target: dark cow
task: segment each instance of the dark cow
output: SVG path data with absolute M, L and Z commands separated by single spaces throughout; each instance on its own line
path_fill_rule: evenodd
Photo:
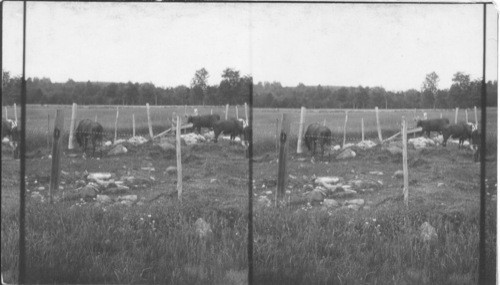
M 464 122 L 460 122 L 456 124 L 450 124 L 445 127 L 444 128 L 442 132 L 443 132 L 443 146 L 446 146 L 447 141 L 449 137 L 456 138 L 454 139 L 459 139 L 459 146 L 458 144 L 459 149 L 462 147 L 465 140 L 468 139 L 470 140 L 472 135 L 472 126 Z
M 316 149 L 318 142 L 321 147 L 321 155 L 323 158 L 324 152 L 324 145 L 330 145 L 331 139 L 332 134 L 330 129 L 325 126 L 319 124 L 316 123 L 309 125 L 307 129 L 304 138 L 304 142 L 310 152 L 311 150 L 313 157 L 316 153 Z
M 445 118 L 441 119 L 420 120 L 417 121 L 417 127 L 421 127 L 422 129 L 422 134 L 426 133 L 428 138 L 429 137 L 432 130 L 441 134 L 443 130 L 443 128 L 449 124 L 449 120 Z
M 242 123 L 235 119 L 230 119 L 228 120 L 220 120 L 214 123 L 213 130 L 214 128 L 214 141 L 217 142 L 218 136 L 222 133 L 228 135 L 230 135 L 230 140 L 234 140 L 236 136 L 241 136 L 243 133 L 244 128 Z
M 480 158 L 481 140 L 481 135 L 478 129 L 476 129 L 472 131 L 471 138 L 471 143 L 474 150 L 475 148 L 474 157 L 474 161 L 477 162 L 478 162 Z
M 13 153 L 14 158 L 17 158 L 19 155 L 19 149 L 20 135 L 19 130 L 17 126 L 12 120 L 8 120 L 2 119 L 2 123 L 1 134 L 2 138 L 1 139 L 7 138 L 9 141 L 9 145 L 12 147 Z
M 220 120 L 220 116 L 218 114 L 214 114 L 212 115 L 192 116 L 188 117 L 187 123 L 192 123 L 193 125 L 193 129 L 197 130 L 199 132 L 197 133 L 201 133 L 201 129 L 202 127 L 206 128 L 213 129 L 213 127 L 214 123 Z
M 95 151 L 97 143 L 101 144 L 103 139 L 104 131 L 102 126 L 98 123 L 88 119 L 83 119 L 85 120 L 80 121 L 76 129 L 75 134 L 76 140 L 80 147 L 83 148 L 83 153 L 86 154 L 86 150 L 89 143 L 92 142 L 93 151 L 91 156 L 95 156 Z M 100 152 L 100 157 L 102 157 L 102 148 Z

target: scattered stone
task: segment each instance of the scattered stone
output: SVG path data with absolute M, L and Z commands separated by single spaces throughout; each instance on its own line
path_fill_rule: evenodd
M 129 207 L 133 205 L 134 203 L 133 201 L 125 200 L 118 202 L 123 205 L 129 206 Z
M 187 134 L 181 135 L 181 138 L 185 141 L 187 145 L 191 145 L 199 143 L 206 142 L 206 140 L 205 136 L 199 134 L 193 133 L 189 133 Z
M 393 175 L 392 177 L 395 178 L 402 178 L 404 177 L 404 173 L 403 170 L 397 170 Z
M 40 202 L 44 202 L 45 200 L 45 198 L 38 192 L 35 191 L 31 193 L 31 198 Z
M 64 190 L 64 187 L 60 185 L 58 188 L 60 190 Z
M 354 158 L 356 155 L 356 153 L 352 150 L 349 148 L 347 148 L 339 154 L 336 158 L 339 159 L 343 159 Z
M 337 207 L 341 205 L 336 201 L 337 200 L 332 199 L 324 199 L 323 204 L 324 206 L 329 207 Z
M 369 174 L 382 176 L 383 174 L 383 172 L 379 171 L 370 171 Z
M 308 194 L 308 198 L 311 204 L 318 204 L 324 201 L 324 199 L 326 195 L 321 190 L 315 189 Z
M 40 191 L 46 190 L 45 189 L 45 187 L 41 186 L 42 187 L 38 187 L 37 190 Z
M 104 144 L 104 146 L 108 147 L 112 145 L 112 142 L 110 141 L 106 141 Z
M 420 235 L 421 239 L 425 242 L 432 242 L 437 240 L 438 236 L 436 231 L 434 227 L 431 226 L 428 222 L 424 222 L 420 227 Z
M 195 223 L 195 231 L 197 234 L 199 238 L 204 238 L 208 236 L 208 235 L 212 233 L 212 230 L 210 224 L 206 222 L 203 218 L 199 218 Z
M 413 145 L 415 149 L 420 149 L 425 148 L 429 146 L 435 146 L 436 142 L 432 139 L 424 137 L 419 137 L 417 138 L 412 138 L 408 140 L 409 145 Z
M 141 136 L 134 136 L 136 137 L 131 137 L 127 142 L 135 146 L 137 146 L 146 143 L 148 140 L 145 138 Z
M 332 150 L 337 151 L 341 149 L 341 146 L 340 145 L 336 145 L 332 147 Z
M 270 195 L 274 192 L 270 191 L 266 191 L 265 193 L 266 195 Z
M 127 148 L 125 147 L 121 144 L 117 144 L 116 146 L 111 149 L 108 153 L 109 156 L 114 155 L 123 154 L 128 152 Z
M 112 203 L 113 201 L 109 196 L 105 195 L 97 195 L 96 197 L 96 201 L 103 204 L 108 203 Z
M 370 140 L 364 140 L 366 141 L 362 141 L 355 145 L 358 147 L 365 150 L 365 149 L 369 149 L 375 147 L 377 144 L 374 142 Z
M 173 166 L 168 166 L 166 170 L 167 174 L 172 175 L 177 173 L 177 168 Z
M 218 180 L 214 178 L 210 180 L 210 183 L 213 183 L 217 181 Z
M 319 177 L 314 180 L 314 183 L 319 184 L 327 188 L 331 188 L 335 185 L 331 185 L 334 183 L 339 183 L 341 180 L 341 178 L 337 177 Z
M 271 200 L 265 196 L 259 196 L 257 200 L 257 205 L 260 206 L 270 207 L 272 204 Z
M 349 205 L 360 205 L 360 206 L 364 205 L 365 202 L 364 199 L 352 199 L 354 200 L 350 200 L 346 202 Z
M 347 208 L 353 210 L 358 211 L 360 208 L 360 206 L 355 204 L 351 204 L 347 206 Z
M 118 197 L 117 201 L 128 201 L 135 202 L 137 199 L 137 195 L 124 195 L 126 196 L 122 196 Z
M 393 155 L 402 154 L 403 152 L 402 148 L 401 148 L 397 146 L 391 145 L 386 148 L 387 152 L 388 151 Z
M 113 187 L 109 188 L 102 192 L 105 194 L 115 194 L 113 195 L 119 194 L 123 194 L 127 193 L 127 192 L 129 188 L 125 186 L 121 187 Z M 126 188 L 123 188 L 124 187 Z
M 306 158 L 304 157 L 300 157 L 302 158 L 298 158 L 297 161 L 302 162 L 306 161 Z
M 96 188 L 89 184 L 90 185 L 88 185 L 84 187 L 79 191 L 78 191 L 80 198 L 95 198 L 97 194 Z
M 437 187 L 443 187 L 445 184 L 441 182 L 437 184 Z

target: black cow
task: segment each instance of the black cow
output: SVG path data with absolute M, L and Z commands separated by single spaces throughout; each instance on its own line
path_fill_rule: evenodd
M 481 135 L 478 129 L 476 129 L 472 131 L 471 138 L 471 143 L 473 147 L 475 150 L 474 157 L 474 161 L 477 162 L 478 162 L 480 158 L 481 140 Z
M 213 129 L 213 127 L 214 123 L 220 120 L 220 116 L 217 114 L 213 114 L 211 115 L 193 116 L 189 116 L 187 122 L 193 124 L 193 129 L 197 129 L 198 133 L 201 133 L 201 128 L 203 127 L 211 129 Z
M 332 134 L 330 129 L 325 126 L 315 123 L 310 125 L 309 125 L 307 129 L 304 137 L 304 141 L 309 151 L 312 151 L 312 155 L 314 156 L 316 152 L 316 149 L 318 142 L 321 147 L 321 155 L 323 158 L 324 152 L 324 145 L 330 145 L 331 139 Z
M 444 127 L 442 133 L 443 131 L 443 141 L 442 145 L 445 146 L 448 139 L 450 137 L 454 138 L 459 139 L 459 146 L 458 144 L 459 149 L 460 149 L 466 139 L 471 139 L 472 133 L 472 126 L 464 122 L 460 122 L 456 124 L 450 124 Z
M 8 120 L 2 119 L 1 137 L 2 141 L 4 138 L 8 138 L 9 142 L 9 145 L 12 147 L 13 151 L 13 155 L 15 159 L 19 156 L 19 149 L 20 135 L 19 130 L 17 126 L 12 120 Z
M 220 120 L 214 123 L 213 130 L 214 128 L 214 141 L 217 142 L 218 136 L 222 133 L 228 135 L 230 135 L 230 139 L 234 141 L 235 137 L 243 134 L 243 124 L 237 120 L 235 119 L 230 119 L 228 120 Z
M 95 151 L 97 143 L 101 144 L 103 139 L 104 133 L 103 127 L 98 123 L 88 119 L 83 119 L 85 120 L 80 121 L 76 129 L 75 134 L 76 140 L 79 145 L 83 150 L 85 155 L 87 147 L 90 141 L 92 143 L 93 149 L 92 156 L 95 156 Z M 102 148 L 100 152 L 100 157 L 102 157 Z
M 417 127 L 421 127 L 422 129 L 422 134 L 426 133 L 428 138 L 429 137 L 432 130 L 441 134 L 445 126 L 449 125 L 449 120 L 445 118 L 440 119 L 420 120 L 417 121 Z

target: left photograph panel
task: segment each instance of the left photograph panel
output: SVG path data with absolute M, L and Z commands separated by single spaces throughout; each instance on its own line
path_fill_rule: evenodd
M 25 270 L 24 281 L 28 283 L 246 284 L 248 276 L 247 238 L 248 234 L 248 161 L 250 97 L 252 82 L 250 58 L 250 6 L 245 4 L 199 3 L 123 3 L 27 2 L 25 16 L 22 2 L 3 2 L 2 29 L 2 211 L 1 267 L 2 281 L 11 284 L 18 283 L 20 258 L 24 258 Z M 20 184 L 20 134 L 25 131 L 25 170 L 25 257 L 19 256 Z M 23 35 L 23 16 L 26 20 L 26 130 L 21 130 L 21 98 Z

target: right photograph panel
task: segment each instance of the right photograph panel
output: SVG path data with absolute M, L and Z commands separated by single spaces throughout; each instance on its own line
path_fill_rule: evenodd
M 497 123 L 498 17 L 494 5 L 473 4 L 378 4 L 259 3 L 251 5 L 251 52 L 253 76 L 253 284 L 475 284 L 480 280 L 494 285 L 496 268 Z M 480 214 L 480 154 L 483 123 L 486 127 L 485 140 L 486 173 L 485 272 L 479 273 Z M 483 66 L 485 70 L 486 110 L 482 109 Z M 486 47 L 485 64 L 482 47 Z

